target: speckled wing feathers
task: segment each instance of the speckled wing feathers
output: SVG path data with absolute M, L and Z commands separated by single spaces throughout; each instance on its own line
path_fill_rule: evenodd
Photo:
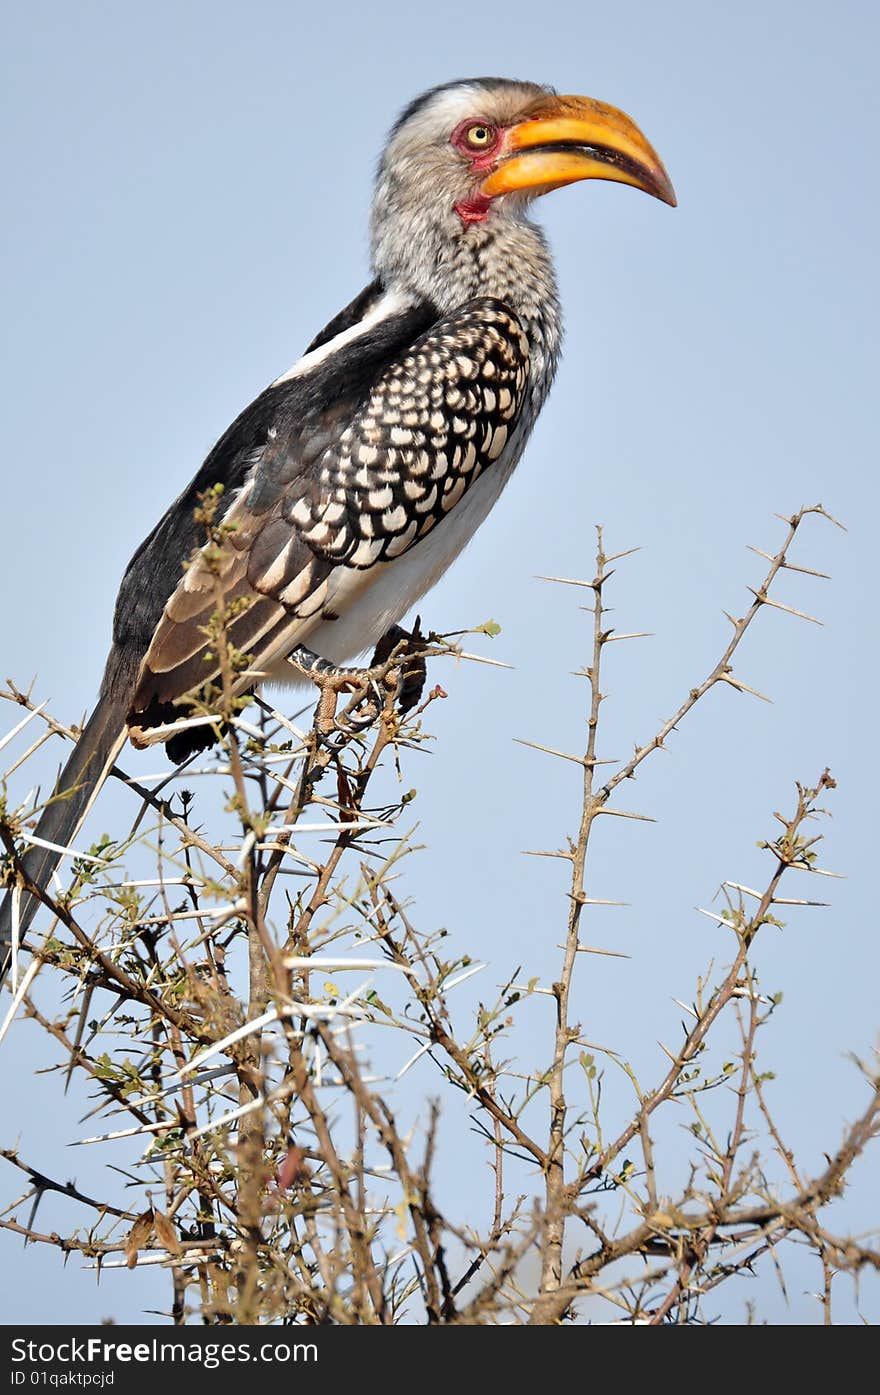
M 318 471 L 286 496 L 281 512 L 317 556 L 357 569 L 399 556 L 434 527 L 457 503 L 467 488 L 500 456 L 522 403 L 527 378 L 528 343 L 515 315 L 497 302 L 481 299 L 440 323 L 395 362 L 374 386 L 364 407 L 316 462 Z
M 138 713 L 153 703 L 175 701 L 212 676 L 212 665 L 205 662 L 205 626 L 220 598 L 249 598 L 251 607 L 232 623 L 231 639 L 251 655 L 256 669 L 278 660 L 322 621 L 336 618 L 335 606 L 370 582 L 370 576 L 414 548 L 455 508 L 469 488 L 501 455 L 522 408 L 528 381 L 528 342 L 517 317 L 502 303 L 488 298 L 473 301 L 421 334 L 367 385 L 354 409 L 347 392 L 294 420 L 282 410 L 268 428 L 264 446 L 253 454 L 253 468 L 223 521 L 233 527 L 219 567 L 203 553 L 194 557 L 166 604 L 143 663 L 133 706 Z

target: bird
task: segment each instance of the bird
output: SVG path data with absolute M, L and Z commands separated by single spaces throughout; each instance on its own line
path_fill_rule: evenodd
M 168 734 L 168 726 L 187 714 L 186 699 L 217 677 L 217 660 L 205 631 L 220 599 L 231 618 L 228 638 L 249 661 L 235 683 L 244 691 L 257 671 L 268 681 L 289 681 L 294 673 L 337 672 L 381 642 L 439 579 L 477 531 L 513 474 L 553 381 L 561 349 L 562 313 L 551 251 L 530 210 L 536 197 L 577 182 L 598 179 L 629 185 L 675 207 L 674 189 L 657 153 L 631 118 L 607 103 L 527 81 L 485 76 L 439 84 L 412 101 L 395 121 L 379 160 L 370 220 L 372 280 L 315 338 L 302 356 L 233 420 L 190 481 L 135 552 L 121 581 L 113 617 L 112 642 L 97 702 L 41 815 L 34 835 L 0 907 L 0 980 L 7 973 L 15 940 L 26 934 L 41 901 L 22 881 L 44 891 L 61 854 L 76 835 L 127 739 L 137 748 L 162 740 L 177 762 L 204 741 L 204 732 Z M 201 507 L 208 496 L 225 541 L 220 553 L 206 538 Z

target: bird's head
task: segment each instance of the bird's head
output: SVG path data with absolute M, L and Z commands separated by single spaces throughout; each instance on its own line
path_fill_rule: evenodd
M 447 84 L 420 96 L 403 112 L 392 131 L 379 163 L 372 222 L 374 262 L 378 271 L 398 280 L 417 259 L 420 266 L 458 263 L 501 233 L 527 221 L 528 206 L 536 197 L 579 180 L 602 179 L 634 186 L 674 206 L 676 201 L 671 182 L 658 155 L 631 118 L 612 106 L 583 96 L 560 96 L 546 86 L 497 78 L 479 78 Z

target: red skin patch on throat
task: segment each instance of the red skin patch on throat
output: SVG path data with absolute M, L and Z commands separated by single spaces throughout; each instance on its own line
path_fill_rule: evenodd
M 472 198 L 457 202 L 453 207 L 465 226 L 472 224 L 484 222 L 487 216 L 492 203 L 492 199 L 480 194 L 476 194 Z

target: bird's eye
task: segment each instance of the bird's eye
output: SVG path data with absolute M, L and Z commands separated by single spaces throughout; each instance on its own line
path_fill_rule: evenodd
M 500 130 L 494 124 L 471 117 L 461 122 L 451 134 L 451 144 L 464 155 L 474 159 L 491 153 L 497 147 L 500 137 Z
M 484 150 L 494 142 L 495 132 L 491 126 L 484 124 L 474 124 L 468 128 L 465 134 L 465 141 L 472 150 Z

